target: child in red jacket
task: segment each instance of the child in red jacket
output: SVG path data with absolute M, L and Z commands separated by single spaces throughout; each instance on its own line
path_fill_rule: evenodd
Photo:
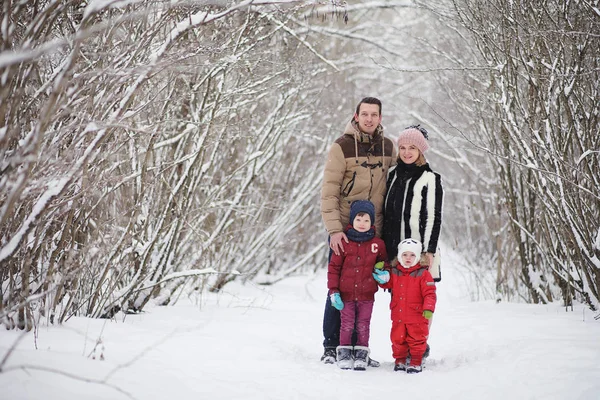
M 398 258 L 399 264 L 387 271 L 374 270 L 373 276 L 382 288 L 391 289 L 392 296 L 390 306 L 392 323 L 391 336 L 393 356 L 395 360 L 395 371 L 405 371 L 409 373 L 418 373 L 422 371 L 422 360 L 426 349 L 429 330 L 429 320 L 435 311 L 436 297 L 436 289 L 434 281 L 427 267 L 420 266 L 418 257 L 422 251 L 422 243 L 413 239 L 405 239 L 398 245 Z M 410 362 L 407 366 L 407 358 L 410 353 Z
M 339 345 L 336 349 L 337 365 L 343 369 L 365 370 L 368 364 L 369 350 L 370 323 L 374 301 L 374 296 L 379 288 L 372 275 L 374 265 L 387 259 L 384 241 L 375 236 L 375 206 L 369 201 L 361 200 L 351 203 L 350 216 L 351 224 L 346 228 L 345 233 L 349 240 L 340 255 L 332 254 L 328 269 L 328 287 L 332 306 L 340 310 L 341 318 L 340 338 Z M 356 345 L 352 347 L 352 333 L 356 329 Z

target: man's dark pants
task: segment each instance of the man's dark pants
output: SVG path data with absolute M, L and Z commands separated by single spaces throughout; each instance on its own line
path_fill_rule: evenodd
M 339 344 L 339 339 L 341 322 L 340 311 L 333 307 L 330 300 L 329 294 L 326 299 L 323 322 L 323 333 L 324 339 L 323 344 L 324 348 L 336 348 Z M 355 329 L 352 336 L 352 345 L 355 346 L 357 339 L 357 334 Z M 329 253 L 328 262 L 330 262 L 333 251 L 329 247 Z

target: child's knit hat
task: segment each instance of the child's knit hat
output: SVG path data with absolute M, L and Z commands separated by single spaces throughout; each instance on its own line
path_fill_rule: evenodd
M 399 243 L 398 248 L 398 260 L 401 265 L 405 268 L 409 268 L 415 265 L 419 262 L 422 250 L 422 245 L 420 241 L 411 238 L 403 240 Z M 404 265 L 401 257 L 404 252 L 410 252 L 414 253 L 416 257 L 414 265 Z
M 418 125 L 408 127 L 401 132 L 397 140 L 398 148 L 402 145 L 413 145 L 420 150 L 421 153 L 425 153 L 429 148 L 427 141 L 426 133 L 423 133 L 424 128 L 422 128 Z
M 351 204 L 350 213 L 350 224 L 352 224 L 357 214 L 361 212 L 364 212 L 370 215 L 372 225 L 375 225 L 375 208 L 372 202 L 365 200 L 356 200 Z

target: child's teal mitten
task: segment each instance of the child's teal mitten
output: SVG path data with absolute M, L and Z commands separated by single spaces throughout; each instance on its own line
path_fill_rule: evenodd
M 330 295 L 330 299 L 333 307 L 340 311 L 344 308 L 344 304 L 339 293 L 334 293 Z
M 388 282 L 390 278 L 390 275 L 388 271 L 377 269 L 376 268 L 372 274 L 377 283 L 382 284 L 384 284 Z

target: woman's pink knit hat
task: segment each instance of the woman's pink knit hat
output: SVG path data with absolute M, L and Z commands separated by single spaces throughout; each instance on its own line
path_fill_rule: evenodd
M 419 149 L 421 153 L 425 153 L 429 148 L 426 138 L 425 134 L 420 130 L 418 125 L 416 126 L 411 126 L 402 131 L 399 136 L 397 140 L 398 148 L 402 145 L 413 145 Z

